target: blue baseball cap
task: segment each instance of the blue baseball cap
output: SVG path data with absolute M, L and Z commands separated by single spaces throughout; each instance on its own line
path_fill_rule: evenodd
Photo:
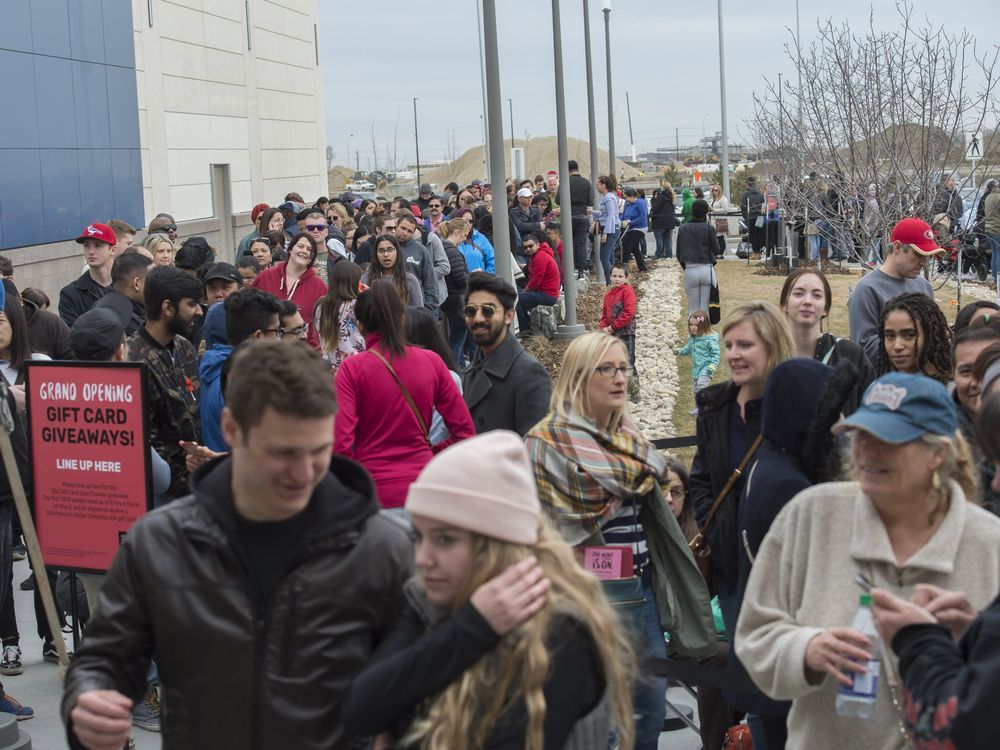
M 884 375 L 869 386 L 864 395 L 861 406 L 851 415 L 837 424 L 835 430 L 854 428 L 865 430 L 883 442 L 894 444 L 900 444 L 914 441 L 928 433 L 952 438 L 958 428 L 957 410 L 944 385 L 926 376 L 895 372 Z

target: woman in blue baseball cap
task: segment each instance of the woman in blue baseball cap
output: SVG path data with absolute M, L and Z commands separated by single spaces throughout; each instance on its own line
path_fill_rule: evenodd
M 925 376 L 897 372 L 885 375 L 869 386 L 857 411 L 833 428 L 848 434 L 854 481 L 819 484 L 800 493 L 779 513 L 755 557 L 737 627 L 735 650 L 756 684 L 773 699 L 793 701 L 787 721 L 789 747 L 842 748 L 848 736 L 853 750 L 902 750 L 908 744 L 902 732 L 897 662 L 886 647 L 849 626 L 860 602 L 856 578 L 862 575 L 873 585 L 907 599 L 920 583 L 964 590 L 975 608 L 986 606 L 1000 588 L 1000 520 L 972 502 L 977 499 L 968 446 L 958 433 L 956 409 L 943 385 Z M 851 686 L 854 676 L 873 671 L 881 661 L 870 718 L 840 715 L 835 707 L 840 686 Z

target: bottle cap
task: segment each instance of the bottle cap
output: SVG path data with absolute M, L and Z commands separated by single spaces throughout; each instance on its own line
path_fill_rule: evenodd
M 872 595 L 869 593 L 864 593 L 860 595 L 860 604 L 863 606 L 871 606 L 872 602 Z

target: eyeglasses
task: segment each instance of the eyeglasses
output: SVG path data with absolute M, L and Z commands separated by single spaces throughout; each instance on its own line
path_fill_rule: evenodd
M 616 366 L 609 363 L 605 363 L 595 368 L 595 372 L 597 373 L 606 379 L 612 379 L 620 370 L 627 377 L 631 377 L 634 373 L 634 368 L 630 365 Z
M 682 500 L 686 497 L 687 493 L 683 487 L 672 487 L 667 491 L 670 497 L 675 500 Z
M 263 335 L 268 334 L 273 334 L 275 339 L 281 339 L 286 331 L 280 327 L 279 328 L 267 329 L 259 329 L 259 333 Z
M 442 208 L 442 204 L 429 204 L 429 208 Z
M 393 247 L 379 247 L 376 252 L 380 255 L 389 255 L 395 253 L 396 249 Z
M 309 323 L 302 324 L 304 325 L 289 329 L 284 329 L 282 333 L 291 335 L 298 338 L 305 338 L 308 336 L 309 328 Z
M 490 304 L 467 304 L 463 310 L 465 317 L 470 318 L 474 318 L 479 310 L 481 310 L 484 318 L 488 320 L 492 318 L 498 309 L 496 305 Z
M 323 224 L 306 224 L 304 228 L 308 231 L 321 231 L 327 229 L 327 225 Z

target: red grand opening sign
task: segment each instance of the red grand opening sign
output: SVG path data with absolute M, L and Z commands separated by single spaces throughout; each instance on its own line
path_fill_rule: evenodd
M 27 365 L 26 388 L 36 530 L 46 565 L 62 569 L 89 571 L 106 571 L 130 526 L 151 508 L 150 457 L 145 426 L 146 401 L 144 367 L 141 363 L 92 363 L 36 361 Z

